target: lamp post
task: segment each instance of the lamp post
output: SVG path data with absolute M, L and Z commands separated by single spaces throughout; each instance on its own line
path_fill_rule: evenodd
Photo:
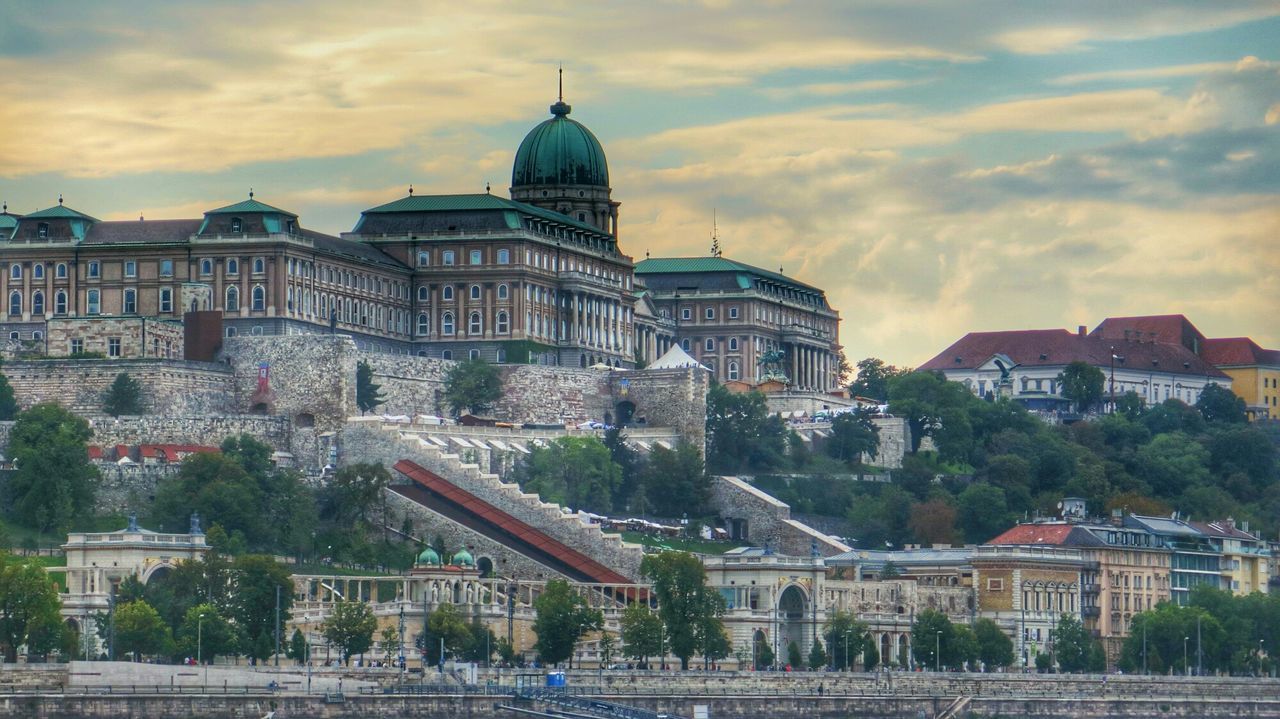
M 665 670 L 665 625 L 660 623 L 660 643 L 659 647 L 660 663 L 660 669 Z
M 935 632 L 935 671 L 940 672 L 940 637 L 942 632 L 939 630 Z
M 1262 659 L 1263 645 L 1264 639 L 1259 639 L 1258 642 L 1257 663 L 1258 669 L 1258 675 L 1261 676 L 1262 674 Z
M 1190 675 L 1189 668 L 1187 658 L 1188 656 L 1187 651 L 1187 647 L 1189 639 L 1189 636 L 1184 636 L 1184 674 Z
M 1196 676 L 1203 676 L 1202 661 L 1202 648 L 1201 625 L 1201 619 L 1200 615 L 1197 615 L 1197 669 Z
M 852 632 L 852 630 L 847 629 L 844 633 L 844 658 L 846 671 L 851 671 L 851 662 L 849 656 L 849 638 Z
M 197 663 L 201 665 L 204 679 L 203 680 L 204 685 L 207 687 L 207 666 L 202 663 L 202 626 L 205 615 L 202 611 L 198 616 Z

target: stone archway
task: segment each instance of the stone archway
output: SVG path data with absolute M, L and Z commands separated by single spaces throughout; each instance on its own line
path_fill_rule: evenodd
M 800 586 L 792 584 L 783 589 L 778 598 L 777 617 L 778 624 L 777 635 L 777 653 L 780 663 L 785 664 L 789 645 L 794 641 L 801 652 L 801 656 L 805 657 L 809 638 L 806 631 L 806 621 L 809 604 L 808 597 Z
M 625 427 L 630 424 L 635 413 L 636 407 L 635 403 L 628 400 L 618 402 L 615 406 L 615 424 L 621 427 Z

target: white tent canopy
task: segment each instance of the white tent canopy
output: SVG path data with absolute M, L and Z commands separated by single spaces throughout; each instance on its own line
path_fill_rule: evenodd
M 646 369 L 670 369 L 697 368 L 708 370 L 710 369 L 699 363 L 678 345 L 673 345 L 664 355 L 651 364 L 646 367 Z

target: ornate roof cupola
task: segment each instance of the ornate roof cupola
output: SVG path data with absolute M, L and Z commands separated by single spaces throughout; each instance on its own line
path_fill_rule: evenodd
M 40 243 L 47 242 L 59 242 L 78 243 L 83 241 L 91 228 L 99 220 L 63 205 L 63 197 L 59 195 L 57 205 L 17 218 L 11 236 L 11 241 Z
M 249 199 L 230 205 L 204 212 L 204 220 L 196 234 L 200 236 L 225 236 L 282 234 L 293 235 L 300 234 L 298 216 L 294 213 L 271 206 L 254 199 L 254 192 L 250 188 Z
M 600 142 L 587 127 L 569 117 L 572 107 L 563 100 L 562 75 L 561 69 L 561 91 L 557 102 L 549 107 L 552 117 L 533 128 L 522 141 L 516 154 L 513 168 L 511 192 L 512 199 L 564 214 L 576 220 L 590 224 L 616 237 L 619 202 L 612 201 L 606 157 Z

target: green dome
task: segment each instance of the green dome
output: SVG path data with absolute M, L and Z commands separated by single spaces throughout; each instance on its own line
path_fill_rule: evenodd
M 469 567 L 475 564 L 474 560 L 471 554 L 464 549 L 461 549 L 452 556 L 452 564 L 456 566 Z
M 607 163 L 602 145 L 588 128 L 567 117 L 572 107 L 561 101 L 551 106 L 552 118 L 541 123 L 528 133 L 520 145 L 516 155 L 513 169 L 512 186 L 535 185 L 590 185 L 608 187 L 609 183 Z
M 441 565 L 441 561 L 440 557 L 436 551 L 430 547 L 426 547 L 418 556 L 417 560 L 417 564 L 422 565 L 426 565 L 437 566 Z

